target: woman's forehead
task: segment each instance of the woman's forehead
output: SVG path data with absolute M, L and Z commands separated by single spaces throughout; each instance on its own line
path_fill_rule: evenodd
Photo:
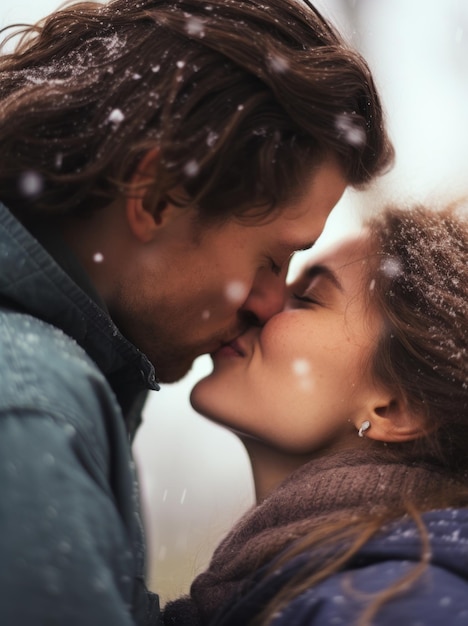
M 352 265 L 357 263 L 361 263 L 365 266 L 371 254 L 371 250 L 369 233 L 366 229 L 357 233 L 342 237 L 326 246 L 321 247 L 319 250 L 312 250 L 300 268 L 297 277 L 301 278 L 314 266 L 323 266 L 335 272 L 341 272 Z

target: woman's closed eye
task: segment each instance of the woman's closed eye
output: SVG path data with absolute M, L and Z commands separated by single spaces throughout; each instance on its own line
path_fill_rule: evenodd
M 297 302 L 299 302 L 309 304 L 320 305 L 322 304 L 320 300 L 314 295 L 309 293 L 305 294 L 292 293 L 292 298 Z
M 293 283 L 290 287 L 291 301 L 297 306 L 313 306 L 330 307 L 334 299 L 334 293 L 336 290 L 342 293 L 343 289 L 334 272 L 327 266 L 318 264 L 305 269 L 300 278 Z

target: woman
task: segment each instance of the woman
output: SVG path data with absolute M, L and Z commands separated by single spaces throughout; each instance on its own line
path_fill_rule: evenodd
M 254 328 L 213 355 L 214 371 L 194 388 L 191 399 L 196 410 L 239 433 L 251 458 L 259 504 L 242 519 L 216 550 L 209 568 L 193 582 L 190 598 L 177 601 L 166 608 L 166 624 L 310 626 L 329 624 L 427 625 L 468 624 L 468 508 L 468 428 L 468 219 L 453 207 L 439 212 L 418 207 L 408 210 L 389 208 L 369 223 L 363 233 L 318 256 L 293 284 L 286 308 L 263 326 Z

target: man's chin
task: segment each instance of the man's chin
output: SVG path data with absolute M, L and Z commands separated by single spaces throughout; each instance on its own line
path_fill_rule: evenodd
M 189 361 L 181 362 L 171 364 L 161 368 L 161 367 L 156 366 L 156 372 L 159 382 L 166 384 L 175 383 L 181 380 L 191 369 L 193 365 L 193 360 Z

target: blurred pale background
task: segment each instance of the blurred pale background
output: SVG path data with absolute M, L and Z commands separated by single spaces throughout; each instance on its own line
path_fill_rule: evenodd
M 468 192 L 468 2 L 464 0 L 318 0 L 316 4 L 367 58 L 380 89 L 397 155 L 396 167 L 375 186 L 364 193 L 347 193 L 328 222 L 325 238 L 354 227 L 358 215 L 390 201 L 439 200 L 456 198 Z M 152 394 L 146 407 L 144 423 L 137 437 L 134 448 L 141 476 L 150 559 L 150 586 L 160 592 L 163 602 L 185 592 L 195 574 L 206 565 L 214 547 L 231 525 L 253 502 L 250 469 L 242 446 L 234 436 L 195 414 L 189 405 L 188 396 L 193 383 L 210 370 L 210 358 L 201 357 L 185 380 Z M 0 10 L 0 26 L 21 22 L 34 22 L 62 4 L 56 0 L 3 0 Z M 300 260 L 295 259 L 292 270 L 296 269 Z

